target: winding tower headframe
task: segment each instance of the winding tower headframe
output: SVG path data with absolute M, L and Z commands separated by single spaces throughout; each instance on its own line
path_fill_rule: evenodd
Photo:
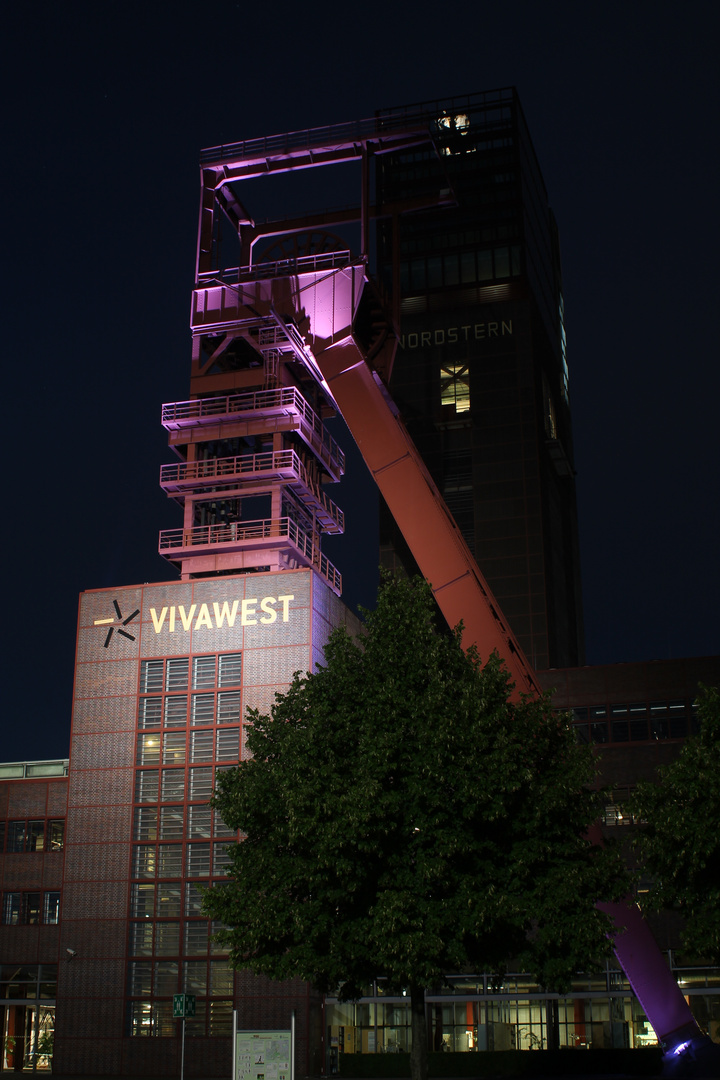
M 189 400 L 163 405 L 162 421 L 179 462 L 161 467 L 160 486 L 183 507 L 183 527 L 160 532 L 159 553 L 179 568 L 183 579 L 232 573 L 314 567 L 339 596 L 342 577 L 322 552 L 322 535 L 343 533 L 345 516 L 325 488 L 340 481 L 345 468 L 343 451 L 328 431 L 324 421 L 337 413 L 336 402 L 305 339 L 310 323 L 304 311 L 302 290 L 323 275 L 333 276 L 331 305 L 341 292 L 359 321 L 364 321 L 368 351 L 379 355 L 386 343 L 394 356 L 395 335 L 377 295 L 365 288 L 371 217 L 369 166 L 371 155 L 429 141 L 427 129 L 385 131 L 375 119 L 217 147 L 204 151 L 201 158 L 201 200 L 195 284 L 191 298 L 192 362 Z M 256 224 L 239 198 L 240 181 L 350 160 L 361 163 L 360 205 L 337 212 Z M 360 229 L 355 254 L 330 228 L 351 224 Z M 317 306 L 328 300 L 311 287 L 314 331 L 323 321 Z

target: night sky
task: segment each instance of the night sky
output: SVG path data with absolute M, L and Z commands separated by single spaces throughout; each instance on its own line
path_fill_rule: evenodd
M 588 663 L 599 663 L 720 653 L 719 601 L 720 379 L 718 372 L 718 30 L 719 6 L 710 0 L 597 2 L 593 0 L 334 4 L 125 1 L 26 2 L 3 7 L 3 277 L 5 466 L 2 761 L 35 760 L 68 754 L 78 592 L 84 589 L 176 578 L 157 550 L 157 531 L 181 525 L 180 511 L 157 487 L 160 464 L 173 460 L 160 421 L 160 404 L 188 397 L 190 354 L 189 314 L 197 225 L 201 147 L 372 116 L 377 108 L 514 85 L 519 91 L 561 236 L 579 506 Z M 346 600 L 372 607 L 376 575 L 375 512 L 370 483 L 356 464 L 336 497 L 346 511 L 348 535 L 330 554 L 344 575 Z

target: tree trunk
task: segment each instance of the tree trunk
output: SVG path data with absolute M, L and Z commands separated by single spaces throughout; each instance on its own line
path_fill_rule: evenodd
M 549 1050 L 557 1050 L 559 1047 L 559 1026 L 558 1003 L 557 999 L 546 999 L 546 1048 Z
M 410 984 L 411 1010 L 411 1043 L 410 1064 L 412 1080 L 427 1080 L 428 1068 L 427 1023 L 425 1005 L 425 988 Z

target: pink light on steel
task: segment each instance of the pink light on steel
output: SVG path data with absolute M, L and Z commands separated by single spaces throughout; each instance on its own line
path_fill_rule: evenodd
M 322 423 L 296 388 L 291 386 L 281 388 L 168 403 L 162 406 L 162 424 L 168 430 L 199 423 L 215 422 L 220 417 L 261 412 L 271 415 L 287 415 L 291 412 L 298 412 L 307 418 L 312 427 L 321 433 Z M 343 453 L 335 443 L 339 459 Z
M 219 183 L 265 176 L 270 174 L 359 160 L 364 147 L 372 146 L 374 152 L 380 154 L 414 147 L 430 141 L 427 124 L 413 124 L 403 120 L 395 121 L 370 119 L 304 130 L 208 148 L 201 152 L 201 164 L 205 170 L 213 168 L 217 170 Z
M 301 272 L 293 276 L 246 283 L 235 293 L 238 317 L 247 309 L 261 318 L 282 310 L 288 323 L 301 329 L 303 344 L 338 406 L 359 448 L 450 625 L 463 621 L 465 645 L 475 644 L 485 658 L 495 649 L 503 656 L 516 685 L 515 693 L 539 693 L 534 674 L 452 517 L 381 384 L 368 365 L 366 351 L 355 336 L 354 325 L 367 281 L 364 260 L 334 270 Z M 219 307 L 227 314 L 225 300 L 218 294 Z M 387 346 L 394 349 L 396 342 L 391 338 Z
M 208 553 L 215 555 L 230 555 L 250 551 L 270 552 L 274 549 L 284 549 L 290 546 L 299 563 L 317 570 L 337 594 L 341 594 L 342 578 L 339 572 L 321 552 L 317 543 L 290 518 L 282 518 L 278 520 L 268 519 L 239 523 L 164 530 L 160 531 L 159 553 L 173 562 L 185 555 L 198 557 Z M 225 567 L 230 568 L 233 562 L 227 562 Z M 237 565 L 247 565 L 240 560 Z
M 278 430 L 277 419 L 289 419 L 288 429 L 296 430 L 305 443 L 318 457 L 334 480 L 340 480 L 345 468 L 345 456 L 339 445 L 329 434 L 321 420 L 296 387 L 282 387 L 277 389 L 169 403 L 162 406 L 162 424 L 169 431 L 232 423 L 245 420 L 262 428 L 262 421 L 266 418 L 274 420 L 269 430 Z
M 305 465 L 293 450 L 217 459 L 200 459 L 195 461 L 161 466 L 160 486 L 169 494 L 201 490 L 210 484 L 227 495 L 237 494 L 241 491 L 265 489 L 269 483 L 280 483 L 302 492 L 304 504 L 312 506 L 319 523 L 327 533 L 339 534 L 344 531 L 344 514 L 310 476 Z
M 202 287 L 211 284 L 238 285 L 244 282 L 255 281 L 293 275 L 299 272 L 311 272 L 338 269 L 355 261 L 349 250 L 340 250 L 288 259 L 258 262 L 250 266 L 235 267 L 198 274 L 198 286 Z
M 659 950 L 649 927 L 636 903 L 632 901 L 612 904 L 598 904 L 599 909 L 612 916 L 619 931 L 614 940 L 614 951 L 636 996 L 661 1042 L 672 1042 L 672 1034 L 678 1030 L 687 1035 L 688 1025 L 698 1029 L 687 1002 L 680 992 L 664 957 Z

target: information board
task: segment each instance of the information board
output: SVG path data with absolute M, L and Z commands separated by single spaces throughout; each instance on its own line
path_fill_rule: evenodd
M 282 1031 L 238 1031 L 236 1037 L 236 1067 L 235 1076 L 236 1080 L 290 1080 L 291 1054 L 291 1030 Z

